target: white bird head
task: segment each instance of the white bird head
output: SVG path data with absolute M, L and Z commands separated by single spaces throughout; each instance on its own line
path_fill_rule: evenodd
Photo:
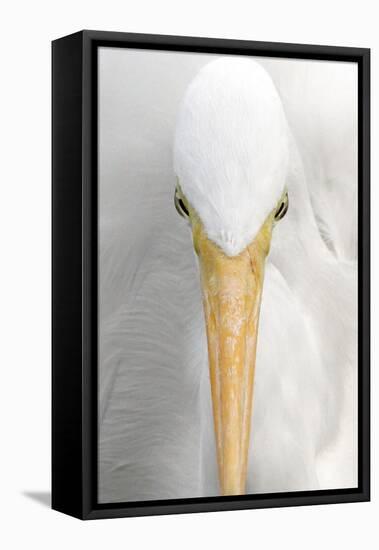
M 244 494 L 250 434 L 250 423 L 259 315 L 266 257 L 269 251 L 273 226 L 286 212 L 288 205 L 286 182 L 289 160 L 289 134 L 281 100 L 269 76 L 260 65 L 248 59 L 230 57 L 211 62 L 200 71 L 188 88 L 179 111 L 174 146 L 174 167 L 178 180 L 175 200 L 177 209 L 190 221 L 195 249 L 199 259 L 208 342 L 208 352 L 220 483 L 222 494 Z
M 174 168 L 184 195 L 200 218 L 208 237 L 213 241 L 229 256 L 236 256 L 253 240 L 267 217 L 280 200 L 285 188 L 289 154 L 287 125 L 281 101 L 275 87 L 266 71 L 257 63 L 251 60 L 231 57 L 218 60 L 207 65 L 201 70 L 189 86 L 181 106 L 177 122 L 174 149 Z

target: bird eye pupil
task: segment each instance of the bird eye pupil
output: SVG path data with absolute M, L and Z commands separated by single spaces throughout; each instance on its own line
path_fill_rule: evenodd
M 278 211 L 276 212 L 276 216 L 279 217 L 280 217 L 280 215 L 284 208 L 284 203 L 282 202 Z
M 183 199 L 181 198 L 179 193 L 177 189 L 176 189 L 174 198 L 175 206 L 177 211 L 181 216 L 185 218 L 189 218 L 190 214 L 188 209 Z
M 277 221 L 283 218 L 287 212 L 288 208 L 288 193 L 287 195 L 286 193 L 285 198 L 280 204 L 280 205 L 275 214 L 275 220 Z
M 182 199 L 179 199 L 179 203 L 180 207 L 184 213 L 188 216 L 189 216 L 189 213 Z

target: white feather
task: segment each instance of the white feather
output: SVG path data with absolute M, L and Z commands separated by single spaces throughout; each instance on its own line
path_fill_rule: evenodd
M 279 96 L 267 72 L 257 63 L 248 59 L 222 58 L 205 66 L 190 84 L 180 108 L 176 129 L 174 151 L 174 168 L 184 193 L 202 220 L 208 236 L 229 255 L 237 255 L 252 241 L 265 219 L 280 199 L 285 185 L 288 166 L 288 136 L 287 125 Z

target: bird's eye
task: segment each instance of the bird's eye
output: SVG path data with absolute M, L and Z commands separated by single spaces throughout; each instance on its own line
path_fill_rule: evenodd
M 187 207 L 181 195 L 181 194 L 177 187 L 175 191 L 174 201 L 176 209 L 179 214 L 186 219 L 190 218 L 189 217 L 189 212 Z
M 286 192 L 279 204 L 274 216 L 274 220 L 277 221 L 281 220 L 284 217 L 288 210 L 289 204 L 288 196 L 288 192 Z

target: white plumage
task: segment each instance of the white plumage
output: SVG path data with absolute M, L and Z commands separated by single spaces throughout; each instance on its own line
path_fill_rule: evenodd
M 248 59 L 222 58 L 205 66 L 189 86 L 180 109 L 176 129 L 174 153 L 174 168 L 186 197 L 197 211 L 205 226 L 208 236 L 229 255 L 237 255 L 251 242 L 266 218 L 278 202 L 286 184 L 289 151 L 288 130 L 280 98 L 267 72 L 258 64 Z
M 188 198 L 196 207 L 211 237 L 230 254 L 238 253 L 259 227 L 259 218 L 275 206 L 285 184 L 288 188 L 290 207 L 287 215 L 275 228 L 266 268 L 258 342 L 252 435 L 247 493 L 356 486 L 356 266 L 355 243 L 356 152 L 355 67 L 288 61 L 261 60 L 258 64 L 232 57 L 209 66 L 209 78 L 219 65 L 224 88 L 236 81 L 226 77 L 234 71 L 245 74 L 247 88 L 257 78 L 270 98 L 268 119 L 246 95 L 239 115 L 248 107 L 250 116 L 231 123 L 236 142 L 225 130 L 225 120 L 211 140 L 200 116 L 194 156 L 186 146 L 194 136 L 185 135 L 180 116 L 174 151 L 182 157 L 176 168 Z M 198 272 L 189 230 L 175 212 L 172 196 L 175 184 L 171 148 L 179 103 L 194 75 L 212 56 L 103 50 L 100 60 L 100 266 L 99 500 L 105 502 L 218 495 L 218 486 L 207 363 L 206 342 Z M 194 105 L 193 120 L 212 105 L 205 96 L 204 106 Z M 330 100 L 339 106 L 338 118 L 330 117 Z M 278 88 L 278 96 L 261 66 L 266 66 Z M 206 181 L 217 182 L 211 196 L 201 183 Z M 225 163 L 242 152 L 245 163 Z M 331 73 L 339 75 L 332 89 L 328 85 Z M 234 193 L 223 196 L 221 190 L 235 185 Z M 160 88 L 165 75 L 170 75 L 171 84 Z M 294 138 L 288 137 L 284 109 Z M 137 87 L 130 89 L 131 70 Z M 191 101 L 192 85 L 183 100 Z M 271 186 L 259 187 L 270 176 Z M 256 152 L 255 159 L 249 156 L 250 147 Z

